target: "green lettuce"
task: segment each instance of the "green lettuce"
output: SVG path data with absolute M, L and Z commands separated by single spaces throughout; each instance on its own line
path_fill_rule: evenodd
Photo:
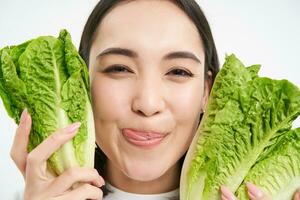
M 87 66 L 72 43 L 70 34 L 66 30 L 62 30 L 57 38 L 50 36 L 42 36 L 19 45 L 5 47 L 0 50 L 0 95 L 5 108 L 9 116 L 19 123 L 21 113 L 26 107 L 32 118 L 32 127 L 29 140 L 29 152 L 33 149 L 55 131 L 68 125 L 76 121 L 80 121 L 81 125 L 76 136 L 52 155 L 48 161 L 49 170 L 58 175 L 67 169 L 74 166 L 83 166 L 94 167 L 95 133 L 94 122 L 91 103 L 90 88 Z
M 299 129 L 291 130 L 292 123 L 300 113 L 300 92 L 298 88 L 287 80 L 276 80 L 258 76 L 259 65 L 245 67 L 234 55 L 226 56 L 226 60 L 214 83 L 205 113 L 184 161 L 181 177 L 180 188 L 180 198 L 187 200 L 197 199 L 206 200 L 220 199 L 220 185 L 226 185 L 242 199 L 248 199 L 244 187 L 244 181 L 251 181 L 255 183 L 268 193 L 279 199 L 291 196 L 295 189 L 295 184 L 300 183 L 299 170 L 299 156 L 293 156 L 299 152 L 296 144 L 300 145 L 300 140 L 297 135 Z M 293 148 L 288 149 L 292 152 L 285 152 L 286 148 L 281 146 L 288 140 L 290 145 L 295 144 Z M 276 159 L 281 161 L 283 171 L 278 170 L 274 164 Z M 280 194 L 291 185 L 289 194 Z M 281 160 L 282 157 L 287 157 L 290 161 Z M 274 178 L 278 181 L 273 184 Z
M 272 200 L 289 200 L 293 199 L 293 195 L 294 193 L 300 185 L 300 128 L 293 130 L 287 131 L 284 135 L 276 144 L 273 149 L 259 160 L 246 175 L 243 182 L 251 182 L 259 186 L 264 192 L 272 197 Z M 239 199 L 248 199 L 245 184 L 241 184 L 236 193 Z

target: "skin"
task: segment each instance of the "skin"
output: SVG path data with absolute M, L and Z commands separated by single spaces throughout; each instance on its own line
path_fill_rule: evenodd
M 168 1 L 133 1 L 116 7 L 104 18 L 97 32 L 97 36 L 94 41 L 91 50 L 89 63 L 96 129 L 96 139 L 100 147 L 108 157 L 106 181 L 125 191 L 148 194 L 165 192 L 178 188 L 180 168 L 178 161 L 183 155 L 187 149 L 197 128 L 200 115 L 205 100 L 204 89 L 204 51 L 202 43 L 196 28 L 190 19 L 175 5 Z M 133 128 L 139 130 L 148 130 L 165 133 L 166 137 L 161 144 L 150 149 L 140 148 L 130 144 L 124 139 L 121 130 L 125 128 Z M 126 48 L 137 53 L 136 57 L 114 54 L 98 55 L 109 48 Z M 180 58 L 164 59 L 165 55 L 176 51 L 188 51 L 200 60 L 199 62 L 189 58 Z M 109 67 L 116 64 L 124 66 L 121 72 L 106 72 Z M 192 77 L 185 74 L 192 73 Z M 134 12 L 139 9 L 143 12 Z
M 141 0 L 128 3 L 122 3 L 110 11 L 98 28 L 91 50 L 89 63 L 92 91 L 92 97 L 96 130 L 96 138 L 98 144 L 108 157 L 105 180 L 117 187 L 128 192 L 149 194 L 169 191 L 179 187 L 180 167 L 178 161 L 187 149 L 197 128 L 200 114 L 204 108 L 208 97 L 209 86 L 204 79 L 204 50 L 198 33 L 195 26 L 180 9 L 168 1 Z M 46 139 L 31 152 L 27 152 L 28 138 L 32 122 L 29 113 L 25 109 L 21 117 L 21 121 L 17 130 L 11 152 L 11 157 L 23 175 L 25 180 L 24 200 L 43 199 L 47 200 L 88 199 L 102 199 L 102 191 L 98 188 L 104 184 L 104 180 L 95 169 L 85 168 L 72 168 L 57 177 L 53 177 L 47 170 L 46 161 L 59 147 L 74 137 L 80 124 L 76 123 L 59 130 Z M 128 143 L 122 135 L 122 128 L 144 129 L 163 132 L 167 135 L 160 144 L 150 148 L 140 148 Z M 134 58 L 122 55 L 113 55 L 97 56 L 105 50 L 112 47 L 122 47 L 136 52 L 137 56 Z M 251 184 L 247 184 L 250 200 L 271 200 L 260 189 Z M 182 58 L 162 59 L 167 54 L 176 51 L 189 51 L 199 59 L 200 63 L 188 58 Z M 237 198 L 223 185 L 220 189 L 222 200 L 231 200 Z M 127 70 L 115 71 L 106 71 L 113 64 L 123 64 Z M 174 69 L 187 70 L 194 75 L 188 77 L 185 72 Z M 300 200 L 300 191 L 294 195 L 294 200 Z

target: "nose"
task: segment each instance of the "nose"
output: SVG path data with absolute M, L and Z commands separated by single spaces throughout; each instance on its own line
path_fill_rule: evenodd
M 159 81 L 147 79 L 148 80 L 144 80 L 137 82 L 135 95 L 134 96 L 132 102 L 132 110 L 136 113 L 140 115 L 148 117 L 151 116 L 161 113 L 165 108 L 165 104 L 164 93 L 162 85 Z

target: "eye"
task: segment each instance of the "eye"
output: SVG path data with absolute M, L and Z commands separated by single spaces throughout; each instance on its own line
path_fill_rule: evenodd
M 107 73 L 120 73 L 133 72 L 126 67 L 127 66 L 119 65 L 112 65 L 108 67 L 102 72 Z
M 193 74 L 187 70 L 177 68 L 175 69 L 174 69 L 167 73 L 168 74 L 177 76 L 188 77 L 193 77 Z

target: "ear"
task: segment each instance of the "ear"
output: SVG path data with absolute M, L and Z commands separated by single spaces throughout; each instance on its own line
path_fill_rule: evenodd
M 213 72 L 209 71 L 208 70 L 207 75 L 205 79 L 204 86 L 204 91 L 202 101 L 202 109 L 203 113 L 205 112 L 208 100 L 212 86 L 212 73 Z

